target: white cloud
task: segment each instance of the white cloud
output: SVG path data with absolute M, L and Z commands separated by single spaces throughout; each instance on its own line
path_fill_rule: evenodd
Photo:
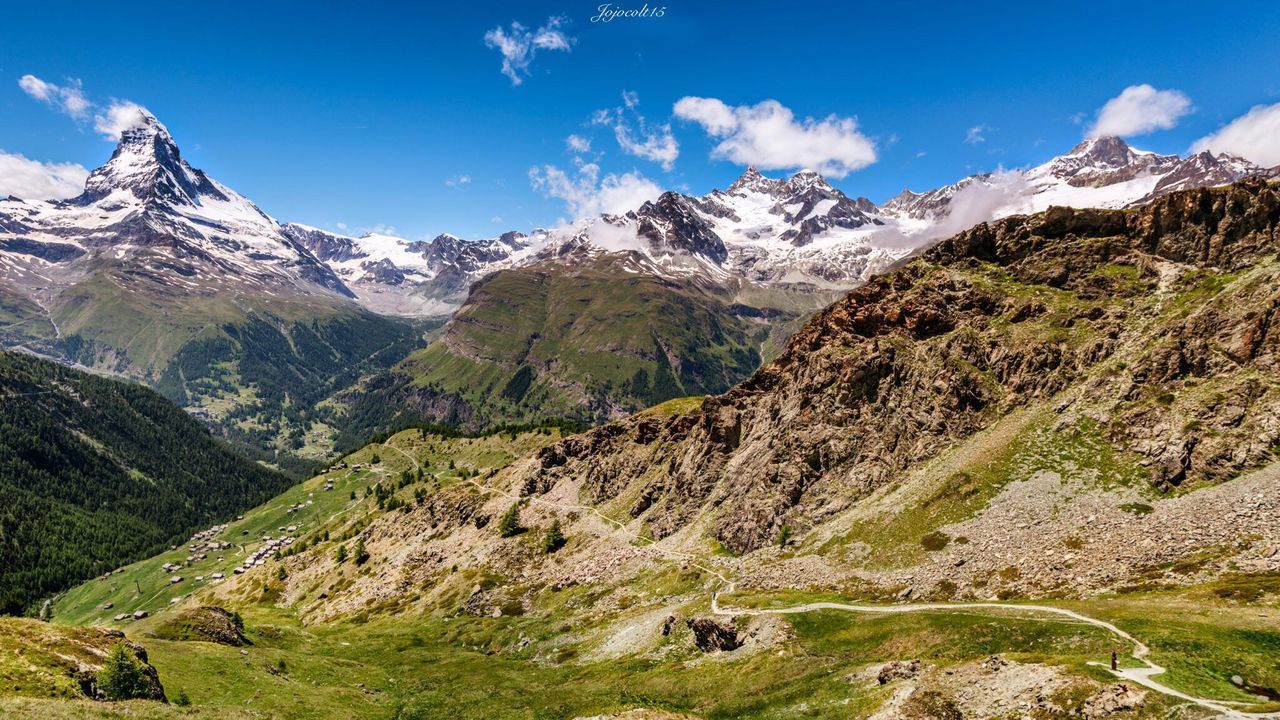
M 1125 137 L 1145 134 L 1155 131 L 1174 127 L 1179 119 L 1192 111 L 1191 101 L 1185 94 L 1177 90 L 1159 90 L 1148 84 L 1129 86 L 1116 97 L 1109 100 L 1097 113 L 1097 120 L 1088 132 L 1088 137 L 1117 136 Z
M 1228 153 L 1240 156 L 1264 167 L 1280 166 L 1280 103 L 1268 106 L 1259 105 L 1252 108 L 1244 115 L 1234 120 L 1216 132 L 1196 141 L 1191 148 L 1194 153 L 1207 150 L 1215 153 Z
M 94 129 L 110 140 L 119 140 L 123 132 L 141 126 L 154 117 L 147 109 L 142 106 L 127 100 L 114 101 L 102 112 L 97 114 L 94 119 Z
M 669 123 L 653 126 L 638 112 L 639 98 L 637 93 L 625 90 L 622 94 L 624 107 L 595 111 L 592 120 L 593 124 L 611 126 L 619 146 L 625 153 L 658 163 L 665 171 L 671 171 L 679 154 L 679 146 L 673 135 Z
M 471 177 L 468 175 L 463 174 L 463 175 L 456 176 L 446 180 L 444 184 L 449 187 L 457 187 L 471 183 Z
M 700 124 L 709 135 L 722 139 L 711 155 L 763 169 L 807 168 L 838 178 L 875 162 L 877 157 L 875 144 L 858 130 L 855 118 L 840 118 L 833 115 L 821 120 L 810 118 L 797 120 L 791 110 L 774 100 L 765 100 L 756 105 L 731 107 L 715 98 L 684 97 L 674 105 L 675 116 Z
M 572 174 L 552 165 L 530 168 L 529 175 L 532 187 L 547 196 L 564 201 L 570 214 L 576 219 L 603 214 L 621 214 L 637 208 L 646 201 L 656 199 L 662 192 L 661 187 L 638 172 L 634 171 L 619 175 L 610 173 L 601 178 L 599 166 L 593 163 L 581 163 Z
M 968 144 L 975 145 L 986 141 L 985 134 L 990 128 L 984 124 L 980 124 L 967 130 L 964 142 Z
M 565 143 L 568 151 L 581 154 L 591 151 L 591 140 L 576 134 L 571 134 L 566 139 Z
M 89 171 L 81 165 L 73 163 L 46 163 L 29 159 L 20 154 L 9 154 L 0 149 L 0 198 L 11 195 L 25 199 L 64 199 L 77 196 L 83 191 Z
M 537 52 L 541 50 L 552 51 L 569 51 L 573 40 L 560 30 L 565 21 L 563 18 L 550 17 L 544 26 L 532 31 L 517 22 L 512 22 L 509 32 L 500 26 L 489 30 L 484 37 L 486 46 L 498 50 L 503 58 L 502 73 L 508 77 L 513 85 L 520 85 L 526 76 L 531 75 L 530 67 Z
M 79 80 L 70 79 L 68 85 L 62 86 L 47 82 L 28 73 L 18 80 L 19 87 L 30 96 L 48 104 L 58 110 L 76 119 L 86 119 L 91 104 L 84 95 Z

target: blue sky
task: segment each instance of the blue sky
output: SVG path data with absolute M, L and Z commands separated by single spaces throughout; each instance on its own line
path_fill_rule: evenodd
M 704 192 L 732 182 L 753 152 L 787 153 L 786 147 L 756 147 L 710 156 L 729 135 L 710 136 L 707 123 L 673 116 L 673 105 L 686 96 L 719 100 L 729 110 L 772 100 L 793 114 L 797 128 L 810 116 L 846 141 L 855 136 L 874 148 L 875 161 L 853 170 L 861 146 L 850 146 L 834 183 L 847 193 L 882 201 L 903 188 L 928 189 L 976 171 L 1036 164 L 1078 143 L 1102 105 L 1128 87 L 1144 83 L 1181 94 L 1190 102 L 1166 128 L 1129 138 L 1138 147 L 1177 153 L 1258 105 L 1280 104 L 1280 3 L 1048 3 L 1049 7 L 978 3 L 850 3 L 806 4 L 670 1 L 662 16 L 591 22 L 600 2 L 383 3 L 373 9 L 349 2 L 129 3 L 8 4 L 0 30 L 0 151 L 40 161 L 99 166 L 113 147 L 85 120 L 76 120 L 24 92 L 18 80 L 28 74 L 67 88 L 73 78 L 96 108 L 122 98 L 147 106 L 170 128 L 188 159 L 277 217 L 350 232 L 384 226 L 412 239 L 447 230 L 470 238 L 552 224 L 572 214 L 554 172 L 573 184 L 574 208 L 593 208 L 593 179 L 579 165 L 596 166 L 595 180 L 624 194 L 630 179 L 650 187 Z M 570 47 L 537 49 L 518 85 L 501 72 L 502 56 L 485 35 L 498 27 L 510 38 L 512 21 L 560 34 Z M 616 136 L 620 121 L 634 143 L 655 137 L 647 157 L 625 153 Z M 573 154 L 565 145 L 571 133 L 590 140 L 591 151 Z M 663 150 L 667 124 L 679 155 Z M 796 165 L 815 163 L 811 146 Z

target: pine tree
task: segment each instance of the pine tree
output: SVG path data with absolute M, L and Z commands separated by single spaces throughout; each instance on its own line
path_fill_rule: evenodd
M 566 539 L 562 532 L 560 523 L 557 517 L 548 529 L 543 540 L 543 548 L 545 553 L 550 554 L 555 552 L 565 545 Z
M 502 537 L 511 537 L 516 535 L 524 530 L 519 524 L 519 512 L 520 508 L 518 500 L 510 508 L 501 518 L 498 528 L 499 532 Z
M 346 561 L 347 555 L 345 545 L 339 545 L 336 555 L 336 560 L 338 563 L 342 563 Z
M 354 556 L 354 561 L 357 566 L 360 566 L 369 560 L 370 556 L 365 547 L 365 543 L 363 538 L 360 538 L 357 543 Z
M 99 688 L 108 700 L 126 700 L 150 696 L 150 689 L 147 681 L 143 664 L 139 661 L 132 650 L 126 647 L 123 643 L 118 643 L 110 652 L 102 668 L 96 675 L 96 681 Z

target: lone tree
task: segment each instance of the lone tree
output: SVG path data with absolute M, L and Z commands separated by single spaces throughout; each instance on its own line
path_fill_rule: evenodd
M 557 517 L 548 529 L 543 540 L 543 548 L 545 553 L 550 554 L 555 552 L 565 545 L 566 539 L 562 532 L 560 523 Z
M 347 555 L 345 545 L 339 545 L 336 555 L 336 560 L 338 563 L 342 563 L 346 561 Z
M 108 700 L 125 700 L 150 697 L 151 691 L 142 662 L 138 660 L 134 652 L 122 643 L 118 643 L 110 652 L 103 666 L 96 674 L 97 685 Z
M 359 538 L 355 549 L 354 558 L 355 564 L 359 567 L 369 560 L 370 556 L 365 547 L 365 543 L 363 538 Z
M 520 506 L 517 500 L 502 517 L 499 523 L 498 529 L 501 537 L 511 537 L 521 533 L 524 529 L 519 524 L 519 514 Z

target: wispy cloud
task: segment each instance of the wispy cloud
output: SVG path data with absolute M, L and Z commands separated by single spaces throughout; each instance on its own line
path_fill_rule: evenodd
M 569 51 L 574 41 L 560 29 L 567 21 L 559 17 L 550 17 L 543 26 L 533 30 L 529 30 L 518 22 L 512 22 L 508 31 L 499 26 L 490 30 L 483 36 L 487 47 L 498 50 L 503 59 L 501 72 L 509 78 L 513 86 L 522 85 L 524 78 L 531 75 L 530 67 L 538 51 Z
M 534 167 L 529 170 L 529 176 L 532 187 L 548 197 L 563 200 L 573 220 L 603 214 L 620 214 L 637 208 L 646 201 L 655 200 L 663 191 L 656 183 L 635 171 L 622 174 L 608 174 L 601 177 L 600 167 L 593 163 L 579 163 L 575 171 L 567 172 L 553 165 Z
M 20 88 L 30 96 L 76 119 L 86 119 L 91 105 L 83 93 L 81 81 L 77 79 L 69 79 L 67 85 L 59 85 L 45 81 L 33 75 L 28 74 L 21 77 L 18 82 Z
M 449 187 L 457 187 L 471 183 L 472 178 L 468 175 L 464 174 L 449 178 L 443 183 Z
M 666 171 L 670 171 L 679 155 L 679 146 L 673 135 L 669 122 L 657 125 L 648 123 L 638 110 L 639 98 L 637 93 L 625 90 L 622 94 L 624 106 L 598 111 L 592 117 L 593 124 L 611 127 L 619 146 L 625 153 L 657 163 Z
M 1179 90 L 1159 90 L 1148 84 L 1128 86 L 1117 96 L 1111 99 L 1098 110 L 1096 120 L 1087 133 L 1087 137 L 1118 136 L 1134 136 L 1146 134 L 1159 130 L 1173 128 L 1181 118 L 1193 110 L 1190 99 Z
M 765 100 L 753 106 L 730 106 L 715 98 L 684 97 L 674 105 L 676 117 L 698 123 L 711 136 L 722 140 L 712 151 L 712 156 L 763 169 L 809 168 L 833 177 L 841 177 L 875 162 L 877 158 L 875 144 L 858 130 L 856 118 L 831 115 L 821 121 L 810 117 L 798 120 L 790 109 L 775 100 Z
M 13 196 L 26 199 L 65 199 L 81 194 L 90 171 L 80 165 L 73 163 L 47 163 L 29 159 L 20 154 L 10 154 L 0 149 L 0 197 Z
M 1237 155 L 1265 167 L 1280 166 L 1280 103 L 1271 105 L 1259 105 L 1252 108 L 1244 115 L 1237 118 L 1216 132 L 1197 140 L 1191 148 L 1195 153 L 1206 150 L 1216 153 L 1227 153 Z
M 590 152 L 591 148 L 591 139 L 575 134 L 570 134 L 565 141 L 566 149 L 572 153 L 582 154 Z
M 984 124 L 979 124 L 967 130 L 964 142 L 968 144 L 976 145 L 986 141 L 985 133 L 991 129 Z
M 20 88 L 30 96 L 71 117 L 81 124 L 92 122 L 93 129 L 109 140 L 117 140 L 124 131 L 138 126 L 153 116 L 146 108 L 131 101 L 112 99 L 105 106 L 101 106 L 87 98 L 83 91 L 81 82 L 76 79 L 69 80 L 67 85 L 59 85 L 45 81 L 33 75 L 28 74 L 21 77 L 18 82 Z

